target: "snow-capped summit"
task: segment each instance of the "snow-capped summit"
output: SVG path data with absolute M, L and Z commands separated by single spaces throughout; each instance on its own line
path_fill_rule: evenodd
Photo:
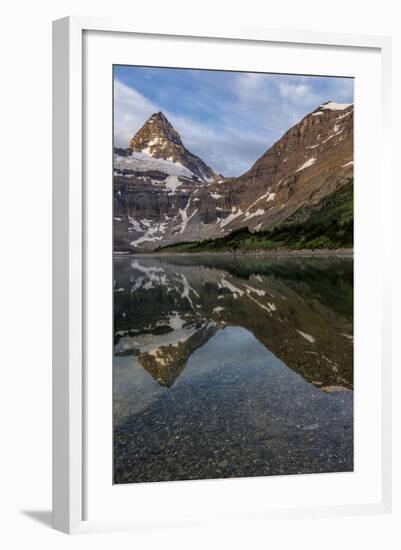
M 153 158 L 162 159 L 169 162 L 177 163 L 185 168 L 197 178 L 205 182 L 215 181 L 218 177 L 212 169 L 208 166 L 198 157 L 189 151 L 183 144 L 180 135 L 171 124 L 162 112 L 158 112 L 153 114 L 133 137 L 129 144 L 129 148 L 135 153 L 142 153 L 148 155 Z
M 347 109 L 352 106 L 353 108 L 353 103 L 339 103 L 331 101 L 327 101 L 320 106 L 321 109 L 339 110 L 341 111 Z

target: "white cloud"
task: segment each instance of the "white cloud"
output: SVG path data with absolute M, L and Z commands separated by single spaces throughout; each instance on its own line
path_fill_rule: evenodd
M 130 140 L 136 132 L 154 112 L 160 111 L 159 107 L 154 104 L 134 89 L 115 79 L 114 84 L 114 138 L 115 146 L 120 147 L 127 147 Z
M 265 100 L 268 98 L 267 93 L 268 92 L 266 84 L 267 84 L 263 74 L 257 73 L 238 73 L 234 81 L 234 89 L 238 97 L 241 102 L 247 102 L 251 99 L 254 100 L 262 97 L 260 95 L 263 90 L 263 99 Z
M 281 97 L 286 98 L 292 100 L 297 100 L 304 97 L 309 94 L 311 90 L 309 85 L 305 84 L 298 84 L 286 82 L 279 82 L 279 89 Z
M 197 155 L 217 172 L 226 175 L 238 175 L 246 171 L 265 150 L 263 136 L 255 134 L 252 130 L 245 130 L 227 122 L 216 127 L 200 123 L 186 117 L 176 115 L 166 112 L 167 117 L 180 134 L 184 145 L 192 152 Z

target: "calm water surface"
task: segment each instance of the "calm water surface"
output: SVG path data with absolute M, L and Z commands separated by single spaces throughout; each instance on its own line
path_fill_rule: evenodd
M 260 259 L 255 257 L 206 256 L 132 257 L 114 258 L 114 483 L 348 471 L 353 470 L 353 261 L 348 258 L 302 258 Z

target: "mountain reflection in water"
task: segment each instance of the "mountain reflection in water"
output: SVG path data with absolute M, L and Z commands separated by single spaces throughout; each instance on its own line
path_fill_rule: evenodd
M 348 258 L 283 258 L 275 259 L 221 256 L 115 257 L 114 263 L 114 483 L 342 471 L 351 471 L 353 466 L 353 261 Z

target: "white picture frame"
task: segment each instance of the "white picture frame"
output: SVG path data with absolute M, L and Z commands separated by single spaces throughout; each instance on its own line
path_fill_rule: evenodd
M 69 17 L 54 22 L 53 36 L 53 528 L 69 533 L 123 529 L 135 529 L 144 525 L 145 517 L 140 522 L 132 517 L 86 519 L 85 514 L 86 501 L 85 488 L 87 467 L 84 457 L 86 451 L 88 423 L 85 415 L 87 339 L 85 317 L 87 313 L 85 306 L 87 254 L 86 233 L 88 229 L 84 205 L 84 124 L 83 79 L 84 32 L 114 33 L 152 37 L 171 36 L 187 40 L 207 41 L 222 40 L 237 42 L 286 44 L 312 47 L 317 46 L 336 47 L 351 51 L 358 49 L 375 50 L 381 60 L 381 186 L 388 188 L 391 181 L 389 152 L 391 43 L 389 38 L 382 37 L 254 29 L 213 29 L 184 28 L 177 21 L 166 28 L 123 21 L 109 21 L 79 17 Z M 357 502 L 320 506 L 300 505 L 290 508 L 282 507 L 268 511 L 256 508 L 254 513 L 243 514 L 240 507 L 228 517 L 262 520 L 274 517 L 309 517 L 313 515 L 338 515 L 388 512 L 391 508 L 391 359 L 389 349 L 390 296 L 383 269 L 381 280 L 383 291 L 380 304 L 383 321 L 380 335 L 381 359 L 380 384 L 376 389 L 381 408 L 381 438 L 376 443 L 380 446 L 381 494 L 379 499 L 361 503 Z M 187 524 L 203 522 L 201 517 L 177 518 L 177 522 L 170 518 L 166 524 Z M 383 232 L 387 222 L 385 205 L 381 211 Z M 383 249 L 383 262 L 389 262 L 389 250 Z M 152 483 L 152 492 L 159 490 Z M 148 516 L 148 522 L 155 521 Z

